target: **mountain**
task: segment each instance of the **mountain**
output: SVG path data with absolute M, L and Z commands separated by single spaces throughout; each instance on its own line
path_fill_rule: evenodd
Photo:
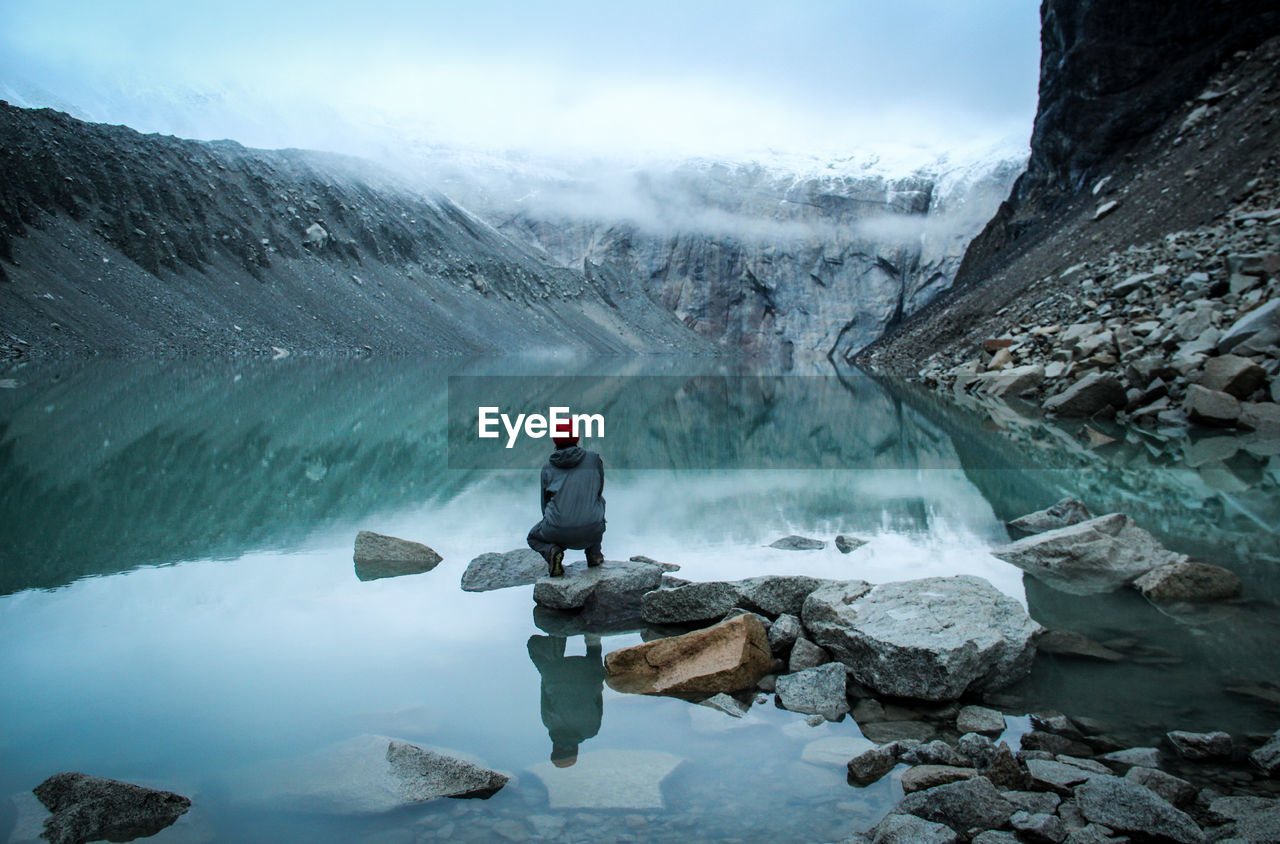
M 1102 291 L 1136 273 L 1165 277 L 1181 299 L 1207 299 L 1215 282 L 1227 283 L 1233 272 L 1228 255 L 1257 248 L 1257 237 L 1237 237 L 1280 200 L 1274 175 L 1280 130 L 1276 123 L 1280 9 L 1265 0 L 1137 0 L 1121 4 L 1089 0 L 1045 0 L 1041 7 L 1042 51 L 1038 106 L 1027 169 L 987 225 L 968 247 L 953 288 L 871 347 L 841 359 L 909 373 L 976 357 L 983 338 L 996 338 L 1039 325 L 1044 328 L 1105 317 Z M 1261 237 L 1263 252 L 1275 252 L 1275 240 Z M 1221 303 L 1230 308 L 1258 305 L 1255 300 Z M 1264 288 L 1264 299 L 1271 297 L 1275 284 Z
M 654 302 L 606 272 L 558 267 L 440 195 L 409 188 L 395 173 L 357 159 L 299 150 L 255 151 L 230 141 L 196 142 L 81 121 L 48 109 L 28 110 L 0 102 L 0 307 L 5 319 L 0 354 L 14 359 L 55 354 L 145 356 L 383 351 L 397 353 L 505 353 L 560 349 L 608 353 L 639 351 L 707 352 L 710 347 Z

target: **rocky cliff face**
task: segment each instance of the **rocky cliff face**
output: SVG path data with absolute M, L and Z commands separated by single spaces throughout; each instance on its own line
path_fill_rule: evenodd
M 860 348 L 951 285 L 967 243 L 995 209 L 1024 164 L 1015 154 L 964 167 L 937 168 L 901 178 L 862 174 L 805 176 L 760 166 L 694 162 L 665 171 L 634 172 L 619 192 L 626 196 L 626 206 L 571 212 L 563 210 L 569 203 L 546 196 L 566 192 L 566 185 L 541 185 L 516 204 L 505 204 L 476 196 L 475 203 L 504 231 L 535 246 L 564 266 L 598 265 L 624 276 L 701 335 L 760 360 L 787 363 L 797 357 L 822 358 L 837 348 Z
M 386 172 L 359 161 L 319 153 L 250 150 L 232 142 L 200 143 L 79 121 L 52 110 L 26 110 L 0 103 L 0 310 L 5 320 L 0 349 L 8 358 L 70 353 L 141 355 L 310 352 L 314 351 L 509 352 L 558 346 L 600 352 L 708 349 L 706 345 L 657 304 L 608 278 L 555 266 L 448 200 L 404 189 Z
M 967 249 L 953 288 L 858 357 L 877 366 L 915 372 L 932 352 L 944 358 L 974 354 L 983 336 L 997 337 L 1007 331 L 1014 309 L 1032 326 L 1040 303 L 1061 293 L 1077 303 L 1078 319 L 1087 320 L 1080 283 L 1097 279 L 1097 273 L 1066 273 L 1071 267 L 1116 264 L 1115 256 L 1133 246 L 1223 222 L 1249 206 L 1275 147 L 1275 122 L 1270 111 L 1276 80 L 1273 50 L 1258 46 L 1280 33 L 1280 13 L 1272 3 L 1249 0 L 1204 2 L 1149 0 L 1119 4 L 1078 0 L 1046 0 L 1042 5 L 1042 53 L 1039 102 L 1028 167 L 996 214 Z M 1204 270 L 1227 271 L 1212 261 L 1202 261 Z

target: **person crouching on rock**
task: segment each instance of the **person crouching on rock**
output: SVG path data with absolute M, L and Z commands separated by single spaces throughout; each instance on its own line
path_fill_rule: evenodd
M 540 498 L 542 518 L 529 532 L 527 540 L 530 547 L 541 554 L 548 563 L 550 577 L 563 576 L 563 558 L 565 549 L 584 549 L 588 566 L 595 567 L 603 563 L 601 540 L 606 527 L 605 501 L 602 495 L 604 479 L 603 463 L 599 454 L 579 447 L 570 422 L 565 420 L 558 423 L 552 439 L 556 448 L 541 471 Z

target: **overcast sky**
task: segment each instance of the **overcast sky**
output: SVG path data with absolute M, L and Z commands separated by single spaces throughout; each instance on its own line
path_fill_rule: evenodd
M 1035 108 L 1039 47 L 1037 0 L 818 0 L 706 2 L 412 2 L 404 0 L 203 3 L 150 0 L 0 0 L 0 96 L 78 109 L 86 117 L 194 137 L 231 137 L 254 146 L 308 146 L 358 151 L 375 136 L 419 139 L 452 146 L 573 154 L 651 154 L 744 156 L 763 149 L 821 156 L 868 148 L 957 147 L 1012 135 L 1028 139 Z

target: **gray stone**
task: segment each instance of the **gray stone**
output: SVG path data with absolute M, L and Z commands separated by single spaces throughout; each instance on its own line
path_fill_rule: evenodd
M 1054 760 L 1028 759 L 1025 764 L 1033 788 L 1041 790 L 1051 790 L 1063 795 L 1069 795 L 1075 787 L 1100 774 L 1085 770 L 1079 767 Z
M 1224 333 L 1217 343 L 1217 350 L 1220 355 L 1228 354 L 1244 343 L 1253 348 L 1261 349 L 1280 340 L 1280 298 L 1273 299 L 1238 318 Z
M 957 754 L 970 765 L 979 768 L 985 768 L 991 763 L 996 753 L 996 744 L 988 736 L 973 732 L 966 732 L 956 743 L 955 749 Z
M 1160 602 L 1179 601 L 1192 602 L 1217 600 L 1239 596 L 1242 588 L 1240 578 L 1229 570 L 1218 566 L 1189 561 L 1182 561 L 1158 567 L 1139 577 L 1133 584 L 1147 599 Z
M 679 757 L 662 751 L 603 749 L 581 754 L 574 765 L 560 769 L 550 762 L 543 762 L 529 768 L 546 785 L 550 809 L 662 809 L 665 805 L 661 782 L 684 761 Z
M 1080 733 L 1070 719 L 1063 713 L 1053 710 L 1040 710 L 1029 714 L 1030 722 L 1035 730 L 1077 737 Z
M 443 558 L 429 547 L 419 543 L 363 530 L 358 532 L 354 545 L 353 561 L 358 579 L 365 581 L 428 572 L 435 568 Z
M 1055 812 L 1062 801 L 1061 797 L 1053 792 L 1046 792 L 1011 790 L 1002 791 L 1002 796 L 1012 804 L 1016 810 L 1022 811 L 1030 814 L 1045 813 L 1051 814 Z
M 735 718 L 742 718 L 747 714 L 748 709 L 728 694 L 721 692 L 701 701 L 699 705 L 705 706 Z
M 1233 746 L 1232 738 L 1227 732 L 1217 731 L 1205 733 L 1196 733 L 1184 731 L 1170 731 L 1165 735 L 1178 754 L 1184 758 L 1197 761 L 1231 756 Z
M 1237 423 L 1242 411 L 1239 400 L 1225 392 L 1209 390 L 1197 384 L 1193 384 L 1188 387 L 1184 407 L 1190 421 L 1197 424 L 1214 427 L 1232 427 Z
M 1241 402 L 1241 413 L 1238 423 L 1239 427 L 1246 428 L 1257 432 L 1262 437 L 1268 439 L 1280 438 L 1280 404 L 1273 402 Z M 1280 376 L 1273 381 L 1272 392 L 1274 397 L 1280 397 Z
M 1006 722 L 1003 714 L 996 710 L 980 706 L 970 705 L 962 708 L 957 717 L 956 723 L 957 731 L 961 733 L 976 733 L 992 737 L 998 736 L 1006 727 Z
M 789 535 L 770 543 L 769 547 L 782 550 L 819 550 L 825 547 L 826 543 L 820 540 L 796 535 Z
M 696 582 L 673 588 L 659 588 L 644 594 L 641 603 L 641 613 L 644 620 L 653 624 L 700 622 L 721 618 L 736 606 L 739 595 L 738 587 L 735 583 L 713 581 L 709 582 Z
M 1038 730 L 1034 730 L 1023 735 L 1020 740 L 1022 748 L 1032 750 L 1044 750 L 1057 755 L 1080 756 L 1091 753 L 1089 746 L 1069 736 L 1056 734 Z
M 847 554 L 868 543 L 868 541 L 854 536 L 842 534 L 835 537 L 835 545 L 841 553 Z
M 1092 519 L 1092 515 L 1083 503 L 1073 498 L 1065 498 L 1048 508 L 1031 513 L 1009 522 L 1009 526 L 1026 534 L 1037 534 L 1065 527 Z
M 638 613 L 643 594 L 658 588 L 664 572 L 659 566 L 646 563 L 607 561 L 599 567 L 587 567 L 584 562 L 565 566 L 565 573 L 558 577 L 542 577 L 535 582 L 533 595 L 535 602 L 541 606 L 560 610 L 583 609 L 591 598 L 605 598 L 627 601 L 633 600 Z
M 901 783 L 904 793 L 908 794 L 937 786 L 955 782 L 977 776 L 977 770 L 970 767 L 960 767 L 949 765 L 922 764 L 912 767 L 903 773 Z
M 1135 782 L 1148 788 L 1173 805 L 1178 806 L 1188 803 L 1195 797 L 1197 790 L 1195 786 L 1183 779 L 1153 768 L 1134 766 L 1127 771 L 1125 779 Z
M 1262 746 L 1252 752 L 1249 757 L 1250 761 L 1269 776 L 1274 777 L 1280 775 L 1280 730 L 1277 730 Z
M 1060 818 L 1054 815 L 1045 813 L 1030 813 L 1023 811 L 1018 811 L 1011 816 L 1009 821 L 1021 840 L 1035 844 L 1060 844 L 1066 839 L 1068 832 Z
M 465 798 L 490 796 L 506 784 L 508 777 L 451 751 L 424 748 L 386 736 L 362 735 L 300 757 L 265 763 L 236 776 L 236 784 L 244 790 L 246 801 L 266 805 L 275 810 L 341 815 L 390 811 L 410 804 L 445 797 Z
M 985 381 L 985 390 L 988 394 L 1002 398 L 1010 396 L 1022 396 L 1034 391 L 1044 382 L 1046 375 L 1044 366 L 1037 364 L 1029 364 L 1005 369 Z
M 1012 805 L 1004 799 L 988 779 L 980 776 L 906 795 L 899 805 L 897 810 L 943 824 L 960 833 L 973 829 L 992 829 L 1004 826 L 1014 812 Z
M 971 844 L 1019 844 L 1019 839 L 1014 833 L 998 830 L 988 830 L 979 834 L 971 839 Z
M 1059 416 L 1072 417 L 1084 417 L 1096 415 L 1100 412 L 1123 408 L 1127 402 L 1124 385 L 1112 375 L 1094 372 L 1084 376 L 1061 393 L 1050 398 L 1044 402 L 1044 409 Z
M 1105 761 L 1122 765 L 1137 766 L 1149 768 L 1158 768 L 1160 761 L 1160 751 L 1153 747 L 1135 747 L 1106 753 L 1099 758 Z
M 830 663 L 831 658 L 827 651 L 803 637 L 798 637 L 791 650 L 788 666 L 788 670 L 793 673 L 799 672 Z
M 849 779 L 858 786 L 866 786 L 879 780 L 897 765 L 898 761 L 891 747 L 886 745 L 871 748 L 859 753 L 848 761 L 847 766 Z
M 954 831 L 946 826 L 909 814 L 895 814 L 887 815 L 877 826 L 872 844 L 956 844 L 957 839 Z
M 1112 769 L 1101 763 L 1091 759 L 1076 757 L 1065 755 L 1059 755 L 1055 757 L 1056 761 L 1074 766 L 1091 773 L 1110 775 L 1114 774 Z
M 487 553 L 479 555 L 470 562 L 461 579 L 461 587 L 464 591 L 479 592 L 532 584 L 547 574 L 548 564 L 542 556 L 531 549 L 525 548 L 502 553 Z
M 1224 355 L 1207 360 L 1198 383 L 1203 387 L 1209 390 L 1225 392 L 1239 399 L 1246 399 L 1265 383 L 1266 371 L 1259 365 L 1248 358 L 1234 355 Z
M 1002 741 L 997 745 L 990 761 L 985 765 L 980 767 L 980 772 L 994 783 L 1000 789 L 1022 790 L 1030 785 L 1030 776 L 1014 755 L 1007 743 Z
M 804 602 L 808 595 L 818 588 L 834 581 L 802 575 L 767 575 L 749 578 L 737 582 L 740 592 L 739 605 L 773 618 L 785 613 L 800 616 Z
M 1001 593 L 981 577 L 957 576 L 883 584 L 870 589 L 861 583 L 835 584 L 814 591 L 806 600 L 801 620 L 815 641 L 848 666 L 856 681 L 880 694 L 929 700 L 953 700 L 968 692 L 1002 688 L 1027 674 L 1035 654 L 1034 638 L 1041 628 L 1028 617 L 1021 605 Z
M 191 807 L 191 799 L 172 792 L 157 790 L 115 780 L 91 776 L 77 772 L 65 772 L 51 776 L 33 789 L 35 796 L 52 813 L 44 822 L 43 837 L 54 844 L 74 844 L 96 840 L 128 841 L 138 837 L 150 836 L 171 825 Z
M 1093 777 L 1076 788 L 1076 801 L 1085 819 L 1119 831 L 1147 836 L 1158 840 L 1178 842 L 1182 844 L 1198 844 L 1204 840 L 1203 833 L 1195 821 L 1147 788 L 1134 782 L 1117 777 L 1100 775 Z
M 1269 798 L 1249 796 L 1235 796 L 1233 797 L 1219 797 L 1211 801 L 1209 808 L 1211 815 L 1233 822 L 1229 835 L 1232 839 L 1250 842 L 1280 842 L 1280 800 Z
M 776 692 L 784 708 L 794 712 L 821 715 L 829 720 L 835 720 L 850 711 L 846 695 L 847 673 L 844 666 L 838 663 L 829 664 L 778 677 L 776 685 Z
M 864 736 L 877 743 L 892 743 L 910 740 L 921 742 L 927 741 L 936 737 L 937 731 L 933 726 L 925 722 L 917 721 L 881 721 L 868 723 L 858 723 Z
M 1184 556 L 1172 552 L 1162 546 L 1157 539 L 1123 514 L 1109 514 L 1084 522 L 1032 536 L 992 550 L 993 555 L 1016 566 L 1060 591 L 1083 595 L 1113 591 L 1158 566 L 1183 560 Z
M 934 740 L 919 744 L 901 753 L 899 757 L 903 762 L 915 765 L 928 765 L 967 766 L 968 760 L 960 755 L 952 746 L 941 740 Z
M 1131 840 L 1127 837 L 1112 837 L 1108 828 L 1097 824 L 1088 824 L 1077 829 L 1071 829 L 1063 844 L 1126 844 Z
M 770 626 L 768 630 L 768 637 L 771 648 L 775 656 L 780 656 L 790 651 L 802 633 L 802 628 L 799 620 L 795 615 L 783 613 Z

